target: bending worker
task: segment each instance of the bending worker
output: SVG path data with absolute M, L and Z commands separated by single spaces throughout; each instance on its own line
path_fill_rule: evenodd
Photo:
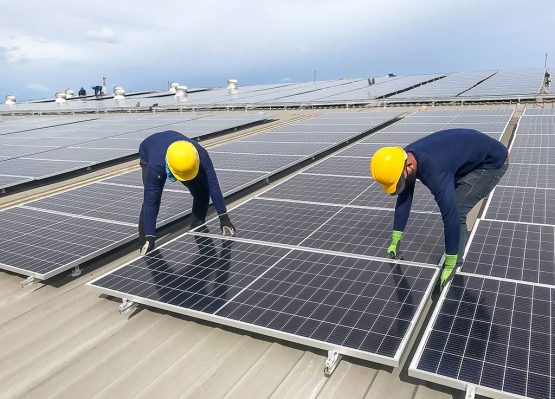
M 166 131 L 152 134 L 142 142 L 139 148 L 140 160 L 144 190 L 144 199 L 140 215 L 139 226 L 139 245 L 142 256 L 155 248 L 156 221 L 159 210 L 164 185 L 167 179 L 172 182 L 179 181 L 188 188 L 193 198 L 191 221 L 191 229 L 204 224 L 209 204 L 211 198 L 219 216 L 222 233 L 227 236 L 234 236 L 236 231 L 228 216 L 223 197 L 213 165 L 207 151 L 195 141 L 175 131 Z
M 388 249 L 388 255 L 393 258 L 401 258 L 399 244 L 409 217 L 415 185 L 417 177 L 432 192 L 439 207 L 444 225 L 445 249 L 445 258 L 440 279 L 441 286 L 445 286 L 452 277 L 455 267 L 461 265 L 467 238 L 466 218 L 468 213 L 480 200 L 488 195 L 506 172 L 508 165 L 508 149 L 498 141 L 478 131 L 469 129 L 450 129 L 431 134 L 414 142 L 406 147 L 383 147 L 375 153 L 370 163 L 371 175 L 382 187 L 387 194 L 398 195 L 395 211 L 391 244 Z

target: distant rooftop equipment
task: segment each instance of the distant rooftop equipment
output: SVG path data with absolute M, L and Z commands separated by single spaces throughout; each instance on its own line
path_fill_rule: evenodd
M 175 94 L 177 90 L 177 88 L 180 84 L 176 82 L 174 82 L 170 84 L 169 92 Z
M 117 86 L 113 88 L 114 96 L 114 100 L 124 100 L 125 98 L 125 91 L 121 86 Z
M 66 101 L 66 93 L 64 92 L 58 92 L 56 93 L 55 94 L 55 103 L 59 103 L 59 104 L 67 102 Z
M 16 96 L 11 95 L 7 95 L 5 98 L 5 105 L 15 105 L 16 103 Z
M 69 89 L 65 91 L 66 96 L 66 100 L 67 99 L 74 97 L 74 91 Z
M 238 90 L 238 80 L 236 79 L 228 79 L 227 84 L 227 89 L 230 94 L 236 94 Z
M 184 85 L 177 85 L 175 88 L 176 92 L 175 93 L 175 97 L 177 100 L 178 101 L 184 101 L 187 99 L 187 95 L 188 87 Z

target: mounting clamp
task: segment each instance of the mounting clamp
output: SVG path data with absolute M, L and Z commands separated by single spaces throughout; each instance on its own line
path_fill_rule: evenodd
M 77 266 L 75 266 L 71 272 L 71 276 L 76 277 L 80 276 L 82 271 L 79 266 L 78 264 Z
M 329 350 L 331 351 L 328 351 L 328 356 L 325 363 L 324 372 L 325 376 L 330 376 L 333 372 L 341 360 L 342 359 L 342 355 L 337 352 L 333 351 Z
M 474 399 L 475 397 L 476 386 L 471 384 L 468 384 L 466 390 L 465 399 Z
M 35 282 L 37 281 L 34 276 L 30 276 L 21 282 L 21 284 L 22 288 L 26 288 L 26 287 L 31 285 Z
M 136 305 L 133 301 L 123 298 L 121 303 L 118 308 L 120 314 L 122 314 L 122 315 L 127 312 L 133 307 Z

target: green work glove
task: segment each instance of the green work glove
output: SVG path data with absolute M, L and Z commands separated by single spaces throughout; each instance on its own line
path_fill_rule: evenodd
M 400 246 L 399 244 L 401 239 L 403 235 L 402 231 L 393 230 L 392 233 L 391 243 L 388 248 L 387 251 L 389 257 L 393 259 L 402 259 L 402 256 L 400 250 Z
M 450 255 L 446 254 L 440 278 L 440 284 L 443 288 L 451 279 L 454 274 L 454 270 L 458 259 L 458 255 Z

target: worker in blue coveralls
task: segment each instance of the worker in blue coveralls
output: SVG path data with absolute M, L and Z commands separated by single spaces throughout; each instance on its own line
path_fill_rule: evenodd
M 154 249 L 156 236 L 156 221 L 159 210 L 164 185 L 167 179 L 173 182 L 179 181 L 188 188 L 193 198 L 191 221 L 190 229 L 201 226 L 205 221 L 210 199 L 211 199 L 219 216 L 222 234 L 226 236 L 235 236 L 236 230 L 228 216 L 225 203 L 213 165 L 207 151 L 195 141 L 175 131 L 166 131 L 152 134 L 142 142 L 139 148 L 140 160 L 144 190 L 144 198 L 139 221 L 139 247 L 142 255 Z
M 405 147 L 384 147 L 378 150 L 371 159 L 370 168 L 372 177 L 379 183 L 387 194 L 398 195 L 395 211 L 391 243 L 387 250 L 390 258 L 402 259 L 399 248 L 399 244 L 409 217 L 417 177 L 432 192 L 439 207 L 444 225 L 445 255 L 440 281 L 442 288 L 449 282 L 456 267 L 461 266 L 467 239 L 466 217 L 469 211 L 482 199 L 487 197 L 508 169 L 508 150 L 502 143 L 478 131 L 469 129 L 450 129 L 437 132 L 420 139 Z

